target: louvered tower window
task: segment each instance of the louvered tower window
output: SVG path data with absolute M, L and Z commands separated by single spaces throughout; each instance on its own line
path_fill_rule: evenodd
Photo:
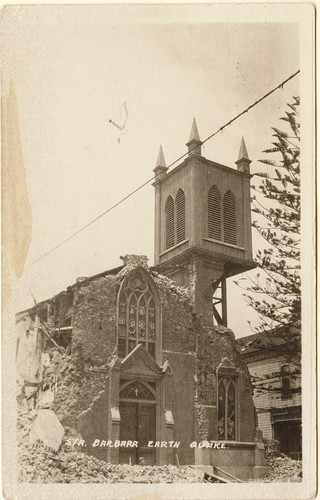
M 166 245 L 166 249 L 170 248 L 175 245 L 174 244 L 174 202 L 173 197 L 169 196 L 166 202 L 165 209 L 165 229 Z
M 177 239 L 176 243 L 179 243 L 185 240 L 186 215 L 185 210 L 185 196 L 184 192 L 181 187 L 179 189 L 176 196 L 176 229 Z
M 235 198 L 232 192 L 229 190 L 224 194 L 223 205 L 223 220 L 224 236 L 224 240 L 226 243 L 235 244 L 237 243 L 236 238 L 236 205 Z
M 208 193 L 208 237 L 214 239 L 221 240 L 221 196 L 219 191 L 216 186 L 211 186 Z

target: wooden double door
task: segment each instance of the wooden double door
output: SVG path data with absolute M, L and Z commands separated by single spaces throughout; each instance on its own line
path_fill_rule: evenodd
M 156 442 L 156 404 L 143 402 L 126 402 L 120 402 L 120 414 L 121 418 L 120 431 L 120 442 L 126 441 L 136 442 L 138 446 L 120 446 L 120 463 L 132 464 L 155 465 L 155 447 L 148 447 L 149 441 Z

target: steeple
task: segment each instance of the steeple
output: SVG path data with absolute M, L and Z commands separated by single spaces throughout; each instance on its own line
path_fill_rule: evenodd
M 239 153 L 238 159 L 236 162 L 238 171 L 240 171 L 246 173 L 250 173 L 250 165 L 251 161 L 249 158 L 246 146 L 244 139 L 244 137 L 242 136 Z
M 201 156 L 201 142 L 196 122 L 195 118 L 193 118 L 192 126 L 188 143 L 186 144 L 188 148 L 189 156 L 193 155 L 197 155 Z
M 157 159 L 156 166 L 153 171 L 154 171 L 156 179 L 155 178 L 155 183 L 157 180 L 161 180 L 165 175 L 168 169 L 166 166 L 166 164 L 163 152 L 162 145 L 160 145 L 160 147 L 158 157 Z

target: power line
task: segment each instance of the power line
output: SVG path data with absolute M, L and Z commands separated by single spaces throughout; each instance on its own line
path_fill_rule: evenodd
M 107 209 L 91 221 L 49 250 L 27 266 L 28 268 L 39 261 L 52 252 L 67 242 L 74 237 L 108 213 L 126 200 L 156 178 L 153 176 L 123 198 L 112 206 Z M 229 126 L 235 121 L 254 107 L 273 93 L 280 88 L 283 88 L 284 85 L 300 73 L 300 70 L 299 70 L 292 75 L 252 104 L 243 111 L 237 115 L 201 142 L 201 146 L 209 140 Z M 170 164 L 169 163 L 168 168 L 172 167 L 174 165 L 179 161 L 188 155 L 199 146 L 197 145 L 179 157 Z

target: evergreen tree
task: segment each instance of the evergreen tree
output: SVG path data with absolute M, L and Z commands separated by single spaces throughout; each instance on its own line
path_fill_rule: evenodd
M 293 97 L 294 102 L 288 105 L 289 109 L 281 120 L 286 121 L 286 131 L 273 127 L 273 138 L 272 147 L 264 151 L 270 158 L 258 160 L 268 167 L 267 173 L 254 174 L 262 180 L 258 186 L 252 186 L 253 226 L 264 241 L 255 258 L 259 271 L 246 276 L 247 282 L 245 297 L 247 303 L 257 311 L 261 322 L 254 332 L 264 332 L 264 336 L 259 336 L 256 346 L 283 355 L 288 362 L 295 367 L 294 373 L 300 373 L 301 307 L 300 248 L 300 217 L 301 213 L 300 196 L 300 156 L 299 97 Z

